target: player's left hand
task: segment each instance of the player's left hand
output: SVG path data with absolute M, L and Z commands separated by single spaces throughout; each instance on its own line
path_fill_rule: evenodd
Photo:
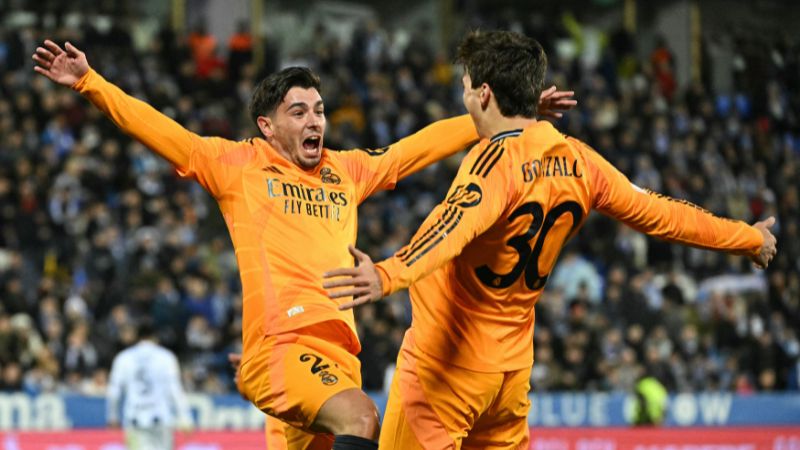
M 243 392 L 241 384 L 240 370 L 242 354 L 238 353 L 228 353 L 228 360 L 235 373 L 234 378 L 234 382 L 238 392 L 243 399 L 248 400 L 245 396 Z
M 763 221 L 758 222 L 752 226 L 760 231 L 763 237 L 763 243 L 758 255 L 751 257 L 751 259 L 755 266 L 760 269 L 766 269 L 771 261 L 777 253 L 777 242 L 776 238 L 772 233 L 770 229 L 775 224 L 776 220 L 774 216 L 771 216 Z
M 329 298 L 336 299 L 353 296 L 352 300 L 339 305 L 339 310 L 346 310 L 365 303 L 379 301 L 382 297 L 382 282 L 375 266 L 370 257 L 350 244 L 348 248 L 358 263 L 357 267 L 334 269 L 323 274 L 324 279 L 323 288 L 327 289 L 336 288 L 350 288 L 333 291 L 328 291 Z
M 577 100 L 573 100 L 574 91 L 558 91 L 555 85 L 543 90 L 540 96 L 537 113 L 540 117 L 559 118 L 563 117 L 563 112 L 567 111 L 573 108 L 577 105 Z

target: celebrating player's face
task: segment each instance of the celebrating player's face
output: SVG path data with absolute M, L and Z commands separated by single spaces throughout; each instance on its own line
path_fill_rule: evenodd
M 308 169 L 315 168 L 321 159 L 323 144 L 323 138 L 326 122 L 323 104 L 320 94 L 315 88 L 292 87 L 287 93 L 282 102 L 269 118 L 269 137 L 278 152 L 291 161 L 301 167 Z

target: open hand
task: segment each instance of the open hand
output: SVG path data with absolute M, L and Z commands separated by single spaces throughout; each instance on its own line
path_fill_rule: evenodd
M 60 47 L 54 42 L 50 40 L 45 40 L 43 46 L 37 47 L 36 52 L 32 57 L 37 64 L 33 70 L 43 75 L 57 83 L 69 87 L 73 85 L 90 69 L 85 54 L 68 42 L 65 45 L 65 50 Z
M 765 220 L 756 223 L 752 226 L 761 232 L 764 239 L 761 249 L 758 255 L 751 257 L 752 261 L 757 268 L 766 269 L 769 263 L 775 255 L 777 251 L 777 241 L 775 237 L 768 228 L 772 227 L 775 223 L 775 217 L 771 216 Z
M 571 99 L 574 95 L 574 91 L 557 91 L 555 84 L 547 89 L 543 90 L 540 96 L 537 112 L 540 117 L 561 118 L 564 112 L 574 108 L 577 104 L 577 100 Z
M 347 248 L 356 259 L 358 263 L 357 267 L 335 269 L 325 273 L 322 277 L 326 280 L 322 285 L 326 289 L 345 287 L 350 288 L 329 292 L 329 297 L 333 299 L 352 296 L 353 300 L 340 305 L 339 310 L 346 310 L 370 302 L 374 302 L 382 298 L 382 283 L 376 268 L 369 256 L 351 245 Z

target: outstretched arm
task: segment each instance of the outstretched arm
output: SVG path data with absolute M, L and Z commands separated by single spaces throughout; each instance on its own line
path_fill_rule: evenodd
M 393 188 L 397 181 L 418 171 L 425 167 L 450 156 L 477 142 L 479 138 L 473 122 L 468 114 L 457 117 L 438 121 L 407 137 L 384 148 L 339 153 L 359 187 L 359 203 L 376 191 Z M 574 91 L 558 91 L 554 85 L 541 93 L 537 114 L 543 117 L 560 118 L 563 112 L 573 109 L 578 102 L 573 99 Z
M 462 116 L 457 118 L 439 121 L 412 135 L 400 141 L 396 145 L 403 148 L 403 159 L 400 165 L 400 172 L 398 178 L 403 178 L 433 163 L 462 150 L 478 139 L 474 124 L 469 116 Z M 558 91 L 555 85 L 541 92 L 537 113 L 540 117 L 558 118 L 562 117 L 563 113 L 577 106 L 577 101 L 573 99 L 574 91 Z
M 189 167 L 191 152 L 204 143 L 203 139 L 187 130 L 174 121 L 145 103 L 126 94 L 116 86 L 108 82 L 90 67 L 84 52 L 67 42 L 64 49 L 51 40 L 46 40 L 43 46 L 37 48 L 33 58 L 37 64 L 33 69 L 38 73 L 63 86 L 71 87 L 89 99 L 96 107 L 102 111 L 123 131 L 164 157 L 181 170 Z
M 394 144 L 400 149 L 401 156 L 398 179 L 401 179 L 429 165 L 464 149 L 478 139 L 474 124 L 471 118 L 466 115 L 451 119 L 441 120 Z M 558 118 L 562 117 L 563 113 L 575 107 L 577 101 L 573 99 L 574 91 L 558 91 L 554 85 L 542 92 L 540 96 L 537 114 L 543 117 Z
M 718 217 L 703 209 L 686 201 L 676 199 L 636 187 L 620 172 L 593 150 L 584 145 L 583 150 L 590 173 L 593 178 L 592 187 L 594 199 L 594 208 L 625 223 L 638 231 L 669 241 L 706 249 L 748 256 L 757 267 L 765 268 L 776 253 L 776 240 L 769 230 L 774 223 L 773 217 L 752 226 L 740 221 Z

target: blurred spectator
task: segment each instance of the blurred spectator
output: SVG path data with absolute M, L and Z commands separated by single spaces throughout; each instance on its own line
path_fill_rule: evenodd
M 237 82 L 241 79 L 243 67 L 252 61 L 253 55 L 253 39 L 249 31 L 249 27 L 247 21 L 240 21 L 237 25 L 237 30 L 230 38 L 228 42 L 228 75 L 231 81 Z
M 578 298 L 593 303 L 597 303 L 601 301 L 602 281 L 595 267 L 577 252 L 570 249 L 565 249 L 554 270 L 552 277 L 548 280 L 549 288 L 557 289 L 561 289 L 566 299 L 574 299 Z
M 656 47 L 650 54 L 650 63 L 661 94 L 667 99 L 671 100 L 677 87 L 677 82 L 675 76 L 675 64 L 674 57 L 667 44 L 666 40 L 663 36 L 659 36 L 657 40 Z
M 99 359 L 97 352 L 94 346 L 88 339 L 88 328 L 86 324 L 80 324 L 69 334 L 64 352 L 64 358 L 63 367 L 65 372 L 78 374 L 82 377 L 90 375 L 98 365 Z
M 163 27 L 148 46 L 133 48 L 130 21 L 113 18 L 110 30 L 60 28 L 62 11 L 51 24 L 5 29 L 0 41 L 0 241 L 0 380 L 2 388 L 32 392 L 56 391 L 101 392 L 113 354 L 132 343 L 140 317 L 152 317 L 161 341 L 182 359 L 187 387 L 217 392 L 233 389 L 224 355 L 240 346 L 242 301 L 234 254 L 212 201 L 194 183 L 179 181 L 172 168 L 139 144 L 123 136 L 99 113 L 71 92 L 56 93 L 26 66 L 27 54 L 44 35 L 92 42 L 91 57 L 103 61 L 104 75 L 200 134 L 246 139 L 257 133 L 242 108 L 264 71 L 296 61 L 313 65 L 323 80 L 328 121 L 326 141 L 331 148 L 381 147 L 436 119 L 462 113 L 460 79 L 447 48 L 434 48 L 430 23 L 399 31 L 377 18 L 363 21 L 344 37 L 323 24 L 312 25 L 310 42 L 291 54 L 278 35 L 267 36 L 266 67 L 254 68 L 253 39 L 244 23 L 227 43 L 227 61 L 222 61 L 216 38 L 200 25 L 184 36 Z M 753 272 L 744 259 L 662 244 L 599 215 L 591 215 L 558 264 L 536 311 L 535 364 L 530 380 L 534 390 L 597 389 L 630 392 L 645 369 L 653 371 L 670 390 L 717 389 L 742 393 L 800 388 L 800 191 L 797 186 L 800 146 L 797 40 L 715 31 L 704 39 L 714 62 L 705 78 L 680 87 L 675 80 L 675 58 L 664 40 L 651 50 L 621 29 L 607 37 L 586 18 L 568 14 L 552 28 L 543 15 L 499 12 L 464 18 L 485 28 L 508 27 L 540 33 L 550 59 L 549 78 L 560 87 L 574 89 L 582 106 L 559 121 L 558 127 L 599 149 L 637 185 L 690 201 L 715 213 L 752 222 L 776 214 L 779 251 L 768 272 Z M 446 192 L 459 161 L 457 157 L 429 168 L 362 205 L 358 246 L 377 258 L 391 255 Z M 380 390 L 411 316 L 404 293 L 389 302 L 356 310 L 365 388 Z
M 216 66 L 217 68 L 221 62 L 217 57 L 216 53 L 217 49 L 217 42 L 216 37 L 208 32 L 205 22 L 201 22 L 196 25 L 188 37 L 188 45 L 190 49 L 195 66 L 195 75 L 199 78 L 206 78 Z
M 561 381 L 563 376 L 563 372 L 559 364 L 554 358 L 552 349 L 548 346 L 538 346 L 535 351 L 535 363 L 531 371 L 530 382 L 532 389 L 540 392 L 557 390 L 562 388 Z

